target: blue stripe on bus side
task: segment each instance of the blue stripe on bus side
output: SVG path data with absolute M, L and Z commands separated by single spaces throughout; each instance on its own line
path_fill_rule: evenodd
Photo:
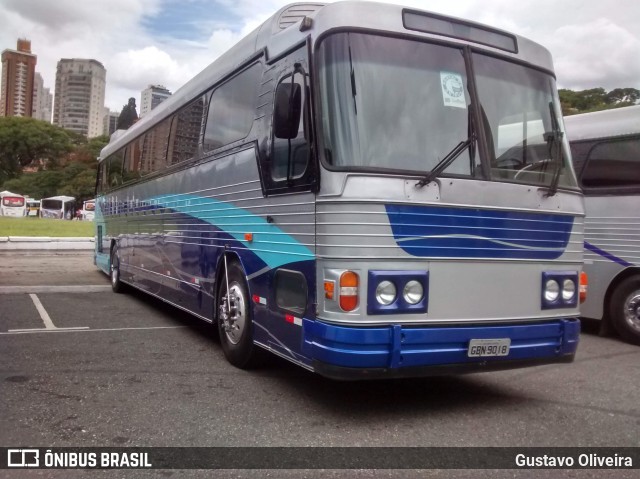
M 214 226 L 229 235 L 255 254 L 270 268 L 275 268 L 296 261 L 302 261 L 315 258 L 314 253 L 307 247 L 275 225 L 267 222 L 265 219 L 231 203 L 194 195 L 182 194 L 156 196 L 146 201 L 150 202 L 155 206 L 170 209 L 179 213 L 187 215 Z M 253 233 L 253 241 L 245 241 L 244 233 Z
M 413 256 L 441 258 L 446 257 L 528 259 L 550 260 L 560 257 L 567 248 L 575 217 L 563 215 L 488 210 L 464 208 L 398 205 L 385 205 L 394 237 L 398 246 Z
M 625 267 L 630 267 L 634 265 L 616 256 L 589 243 L 585 241 L 584 244 L 585 249 L 597 254 L 611 261 L 619 264 Z

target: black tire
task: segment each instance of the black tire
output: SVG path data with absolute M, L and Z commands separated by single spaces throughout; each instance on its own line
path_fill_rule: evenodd
M 217 323 L 221 345 L 226 359 L 233 365 L 242 369 L 249 369 L 256 366 L 257 362 L 256 348 L 253 342 L 253 325 L 249 293 L 244 273 L 240 265 L 233 261 L 228 261 L 228 283 L 232 296 L 231 305 L 227 304 L 226 298 L 227 294 L 227 280 L 223 271 L 218 288 L 217 301 Z
M 120 262 L 118 252 L 118 248 L 115 244 L 111 251 L 110 266 L 110 281 L 113 292 L 118 293 L 123 293 L 126 286 L 122 282 L 120 278 Z
M 640 345 L 640 276 L 636 275 L 626 279 L 619 284 L 611 296 L 610 303 L 610 316 L 612 324 L 617 333 L 626 341 L 635 344 Z

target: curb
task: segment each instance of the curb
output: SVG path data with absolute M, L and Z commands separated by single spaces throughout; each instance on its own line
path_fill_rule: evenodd
M 17 250 L 50 250 L 54 251 L 63 250 L 93 250 L 95 246 L 95 239 L 92 237 L 40 237 L 4 236 L 0 238 L 0 251 Z

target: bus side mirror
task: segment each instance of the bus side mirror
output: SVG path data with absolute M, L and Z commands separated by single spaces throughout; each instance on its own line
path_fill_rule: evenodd
M 273 125 L 275 137 L 281 139 L 292 139 L 297 137 L 301 113 L 301 89 L 299 84 L 284 81 L 278 85 L 276 90 L 274 112 L 274 118 Z

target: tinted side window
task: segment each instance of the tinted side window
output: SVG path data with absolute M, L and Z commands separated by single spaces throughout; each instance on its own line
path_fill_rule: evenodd
M 575 171 L 577 175 L 581 175 L 589 152 L 596 142 L 593 141 L 578 141 L 572 142 L 570 144 L 571 153 Z
M 584 187 L 589 188 L 639 187 L 640 187 L 640 137 L 633 139 L 624 139 L 598 143 L 590 152 L 581 180 Z
M 125 150 L 123 147 L 122 149 L 110 156 L 106 161 L 108 162 L 107 166 L 106 185 L 107 189 L 112 189 L 122 185 L 123 177 L 123 163 Z
M 204 151 L 210 151 L 246 137 L 251 129 L 255 113 L 255 107 L 256 93 L 258 89 L 262 70 L 262 64 L 255 64 L 215 90 L 211 98 L 204 137 Z
M 157 125 L 146 134 L 142 152 L 140 169 L 141 175 L 144 175 L 164 169 L 167 165 L 167 151 L 171 127 L 172 118 L 168 118 Z
M 206 103 L 206 97 L 203 96 L 181 110 L 176 116 L 173 122 L 172 127 L 171 141 L 169 146 L 170 156 L 170 164 L 177 164 L 189 160 L 195 156 L 200 139 Z
M 302 93 L 301 104 L 303 106 L 298 127 L 298 134 L 296 138 L 290 140 L 273 137 L 273 160 L 271 164 L 271 177 L 273 181 L 280 181 L 288 179 L 288 170 L 291 169 L 291 174 L 290 179 L 296 179 L 301 177 L 306 171 L 310 156 L 310 150 L 308 142 L 305 136 L 305 119 L 307 118 L 308 110 L 306 106 L 307 102 L 307 95 L 305 91 L 304 80 L 302 74 L 296 73 L 293 78 L 294 83 L 298 84 Z M 290 83 L 292 80 L 291 76 L 283 78 L 282 82 Z M 289 152 L 291 156 L 290 165 L 289 162 Z
M 142 154 L 145 136 L 142 136 L 130 144 L 127 149 L 125 157 L 123 176 L 123 182 L 127 182 L 135 180 L 141 176 Z
M 100 163 L 99 168 L 98 192 L 102 193 L 108 190 L 108 177 L 107 172 L 108 160 L 106 159 Z

